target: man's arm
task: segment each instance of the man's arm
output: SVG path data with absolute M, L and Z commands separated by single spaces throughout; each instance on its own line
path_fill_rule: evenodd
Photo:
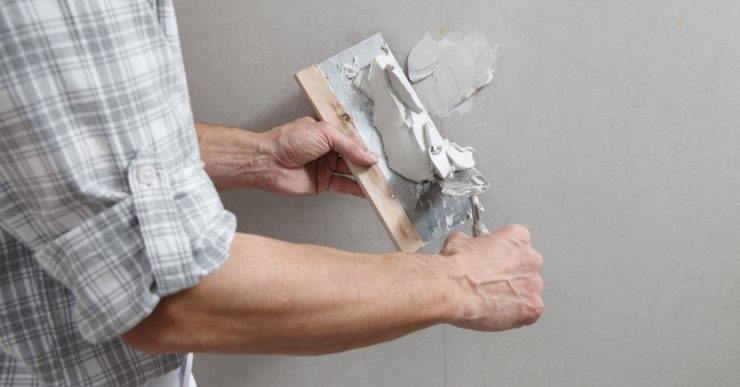
M 195 124 L 201 156 L 205 164 L 205 168 L 218 190 L 239 189 L 261 189 L 284 195 L 315 195 L 325 191 L 333 191 L 362 197 L 363 193 L 355 181 L 348 177 L 351 173 L 341 155 L 360 165 L 369 165 L 378 161 L 378 156 L 355 139 L 344 135 L 325 122 L 318 122 L 310 117 L 304 117 L 263 133 L 256 133 L 245 130 L 201 123 Z
M 443 264 L 438 257 L 426 257 L 401 254 L 355 254 L 323 247 L 293 244 L 253 235 L 237 234 L 231 247 L 230 257 L 221 269 L 203 279 L 199 285 L 162 300 L 155 312 L 124 337 L 133 347 L 150 352 L 192 351 L 196 352 L 312 354 L 331 352 L 388 340 L 451 318 L 452 294 L 445 293 L 441 272 L 433 266 Z
M 225 265 L 192 288 L 162 299 L 152 314 L 122 337 L 136 349 L 147 352 L 189 352 L 304 354 L 320 354 L 345 350 L 386 341 L 434 324 L 447 322 L 466 328 L 493 331 L 514 328 L 536 321 L 542 311 L 540 267 L 542 257 L 529 245 L 529 233 L 522 226 L 508 226 L 492 234 L 472 239 L 458 233 L 450 237 L 441 255 L 389 254 L 356 254 L 318 246 L 298 245 L 246 234 L 237 234 Z
M 456 232 L 449 237 L 440 255 L 392 254 L 358 254 L 317 246 L 293 244 L 257 236 L 237 233 L 230 247 L 229 257 L 223 266 L 193 287 L 162 299 L 153 313 L 124 335 L 124 339 L 135 348 L 149 352 L 186 352 L 317 354 L 339 351 L 386 341 L 434 324 L 448 322 L 464 328 L 493 331 L 513 328 L 536 321 L 542 311 L 540 266 L 543 258 L 531 247 L 529 231 L 520 226 L 508 226 L 494 233 L 473 239 Z M 290 195 L 315 194 L 329 190 L 362 196 L 355 181 L 341 175 L 350 173 L 339 153 L 358 164 L 372 164 L 378 158 L 358 142 L 326 124 L 305 117 L 261 135 L 236 129 L 199 124 L 197 128 L 201 154 L 210 176 L 218 188 L 259 188 Z

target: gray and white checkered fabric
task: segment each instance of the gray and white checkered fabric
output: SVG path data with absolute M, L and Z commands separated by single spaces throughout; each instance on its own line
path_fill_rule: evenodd
M 182 354 L 157 356 L 134 352 L 119 336 L 148 315 L 162 297 L 195 285 L 203 276 L 217 269 L 225 259 L 236 224 L 233 215 L 225 211 L 199 156 L 171 0 L 98 1 L 94 0 L 0 0 L 0 385 L 107 386 L 137 386 L 180 365 Z

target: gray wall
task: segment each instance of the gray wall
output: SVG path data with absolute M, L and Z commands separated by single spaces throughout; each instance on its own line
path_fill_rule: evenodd
M 489 227 L 515 222 L 531 227 L 536 247 L 544 254 L 545 314 L 535 326 L 499 334 L 482 334 L 450 328 L 435 327 L 383 345 L 325 357 L 196 356 L 195 372 L 201 386 L 572 386 L 740 386 L 740 8 L 738 1 L 445 1 L 416 0 L 363 2 L 351 0 L 291 1 L 184 1 L 178 2 L 179 22 L 195 117 L 200 120 L 262 131 L 312 111 L 291 77 L 297 70 L 327 57 L 380 30 L 400 59 L 426 31 L 479 31 L 500 45 L 495 84 L 477 96 L 471 113 L 444 121 L 445 130 L 458 142 L 478 147 L 480 168 L 491 178 L 494 187 L 483 197 Z M 388 251 L 391 245 L 368 205 L 361 200 L 330 194 L 297 200 L 256 192 L 224 193 L 224 204 L 238 216 L 241 231 L 359 251 Z

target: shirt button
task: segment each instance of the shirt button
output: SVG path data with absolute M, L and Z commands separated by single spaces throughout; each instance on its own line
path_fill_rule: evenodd
M 156 172 L 154 167 L 150 166 L 142 166 L 137 173 L 137 179 L 140 184 L 147 185 L 151 185 L 156 178 Z

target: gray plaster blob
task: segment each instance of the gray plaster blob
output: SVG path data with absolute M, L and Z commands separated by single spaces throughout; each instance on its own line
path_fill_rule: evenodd
M 353 82 L 353 86 L 373 101 L 373 124 L 381 134 L 389 167 L 404 177 L 415 182 L 430 181 L 436 178 L 444 179 L 456 171 L 472 168 L 475 164 L 472 148 L 459 146 L 442 137 L 397 63 L 391 55 L 379 55 L 373 59 L 369 68 L 359 73 Z
M 488 47 L 484 36 L 474 34 L 469 35 L 456 42 L 448 41 L 436 41 L 427 33 L 416 45 L 409 54 L 407 62 L 409 80 L 413 81 L 413 86 L 428 111 L 440 117 L 445 117 L 450 115 L 452 111 L 483 87 L 492 82 L 494 73 L 495 49 Z

